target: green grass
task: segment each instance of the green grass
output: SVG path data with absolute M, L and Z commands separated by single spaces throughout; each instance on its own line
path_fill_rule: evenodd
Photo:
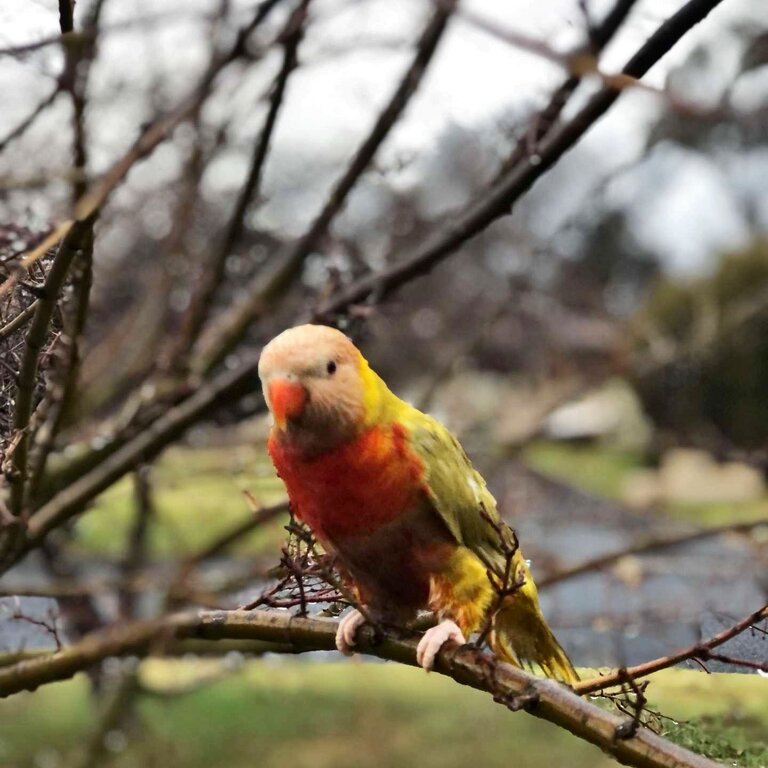
M 138 703 L 140 727 L 129 734 L 126 748 L 115 754 L 111 764 L 119 768 L 216 768 L 284 767 L 301 768 L 392 768 L 415 765 L 425 768 L 464 768 L 468 766 L 532 768 L 560 765 L 597 768 L 614 764 L 608 757 L 562 730 L 524 713 L 511 713 L 491 701 L 490 696 L 458 685 L 444 677 L 393 664 L 289 662 L 252 661 L 226 679 L 187 695 L 176 697 L 143 696 Z M 674 670 L 655 675 L 649 690 L 651 706 L 684 723 L 666 726 L 675 739 L 744 768 L 768 764 L 768 685 L 755 675 L 714 675 Z M 71 765 L 94 717 L 83 676 L 73 681 L 56 684 L 0 702 L 0 764 L 6 768 L 30 768 L 35 765 Z M 141 679 L 156 689 L 188 682 L 197 674 L 211 673 L 208 663 L 151 661 L 145 665 Z
M 768 519 L 768 498 L 754 500 L 735 503 L 731 502 L 693 503 L 667 503 L 664 507 L 664 511 L 679 519 L 689 520 L 703 526 L 715 526 L 737 521 L 744 522 Z
M 532 443 L 524 452 L 524 458 L 530 466 L 543 474 L 562 480 L 576 487 L 594 494 L 615 499 L 620 497 L 625 480 L 631 471 L 642 466 L 640 457 L 635 454 L 597 446 L 542 441 Z
M 534 469 L 545 475 L 561 480 L 575 487 L 593 494 L 618 501 L 622 500 L 625 483 L 631 472 L 643 466 L 639 455 L 601 446 L 540 441 L 531 444 L 523 454 L 525 461 Z M 768 518 L 768 497 L 742 502 L 671 503 L 660 504 L 659 509 L 674 518 L 688 520 L 703 526 L 714 526 L 739 521 L 750 521 Z
M 524 714 L 512 714 L 492 702 L 488 696 L 436 675 L 426 678 L 422 671 L 391 664 L 254 663 L 231 677 L 195 693 L 177 698 L 144 697 L 140 704 L 141 732 L 112 763 L 120 768 L 160 765 L 170 768 L 249 768 L 253 766 L 306 768 L 393 768 L 417 764 L 425 768 L 474 765 L 506 767 L 512 761 L 520 768 L 566 764 L 575 768 L 611 765 L 597 749 L 583 743 L 563 731 Z M 81 678 L 0 703 L 0 765 L 31 766 L 42 753 L 70 760 L 83 740 L 91 715 L 84 682 Z M 173 665 L 163 663 L 165 680 L 174 677 Z
M 149 530 L 149 551 L 155 557 L 192 553 L 252 514 L 243 491 L 249 491 L 263 506 L 284 499 L 284 490 L 264 453 L 248 447 L 218 449 L 195 449 L 175 448 L 166 452 L 154 468 L 152 474 L 153 499 L 158 513 Z M 135 513 L 132 484 L 130 478 L 124 478 L 100 496 L 89 511 L 78 520 L 76 531 L 78 545 L 84 551 L 112 556 L 125 552 L 125 541 Z M 235 551 L 254 553 L 278 547 L 285 535 L 279 524 L 262 528 L 242 540 Z

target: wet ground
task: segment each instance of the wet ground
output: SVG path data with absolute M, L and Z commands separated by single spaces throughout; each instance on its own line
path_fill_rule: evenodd
M 623 559 L 609 569 L 579 576 L 540 590 L 544 611 L 577 665 L 633 665 L 694 643 L 724 629 L 768 602 L 768 540 L 757 533 L 751 536 L 733 534 L 710 538 L 674 548 Z M 692 525 L 672 522 L 665 516 L 636 512 L 563 485 L 521 468 L 511 475 L 507 465 L 502 483 L 494 485 L 508 520 L 515 526 L 526 555 L 531 561 L 535 579 L 598 556 L 619 551 L 648 536 L 667 536 L 692 530 Z M 768 660 L 768 634 L 750 631 L 720 647 L 723 654 L 762 661 Z M 706 664 L 713 671 L 727 668 L 716 661 Z M 697 666 L 693 661 L 683 666 Z

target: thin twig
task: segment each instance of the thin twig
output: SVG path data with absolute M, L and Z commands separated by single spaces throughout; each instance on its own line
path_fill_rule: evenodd
M 446 28 L 455 0 L 435 11 L 418 40 L 414 57 L 392 96 L 379 115 L 371 131 L 358 149 L 344 173 L 335 184 L 325 203 L 307 231 L 279 261 L 276 267 L 267 274 L 258 276 L 248 288 L 244 298 L 214 322 L 209 332 L 202 336 L 195 353 L 193 368 L 198 373 L 205 373 L 226 357 L 252 323 L 257 320 L 288 287 L 300 271 L 308 255 L 312 253 L 344 206 L 350 193 L 370 164 L 379 148 L 398 121 L 420 84 Z
M 175 367 L 181 355 L 187 354 L 211 312 L 214 295 L 225 275 L 226 261 L 240 240 L 245 224 L 245 216 L 252 201 L 258 198 L 265 162 L 284 97 L 289 78 L 299 64 L 298 49 L 304 33 L 304 26 L 310 0 L 303 0 L 289 18 L 280 36 L 283 48 L 283 61 L 274 83 L 265 121 L 254 148 L 247 178 L 241 189 L 221 243 L 214 252 L 196 288 L 178 338 L 178 342 L 170 364 L 171 368 Z
M 280 502 L 280 503 L 255 511 L 253 515 L 243 522 L 236 525 L 210 542 L 189 558 L 187 562 L 191 564 L 196 564 L 220 554 L 249 534 L 269 522 L 286 513 L 289 508 L 288 502 Z
M 121 566 L 122 581 L 129 582 L 140 572 L 147 558 L 148 534 L 151 523 L 156 514 L 152 495 L 151 476 L 151 465 L 141 465 L 133 472 L 133 492 L 135 503 L 135 510 L 133 524 L 129 532 L 125 556 Z M 128 618 L 137 618 L 137 590 L 121 589 L 117 592 L 121 616 Z
M 731 533 L 747 533 L 755 529 L 768 526 L 768 519 L 740 522 L 711 527 L 671 536 L 657 537 L 651 537 L 623 549 L 588 560 L 566 569 L 545 576 L 537 580 L 538 587 L 542 589 L 585 574 L 602 570 L 627 557 L 640 555 L 655 551 L 678 547 L 708 538 Z
M 518 141 L 503 163 L 496 178 L 501 178 L 528 156 L 538 152 L 538 145 L 556 124 L 567 102 L 582 81 L 582 76 L 572 73 L 552 95 L 544 108 L 534 116 L 530 128 Z M 596 57 L 614 36 L 635 4 L 636 0 L 618 0 L 601 24 L 591 30 L 590 39 L 590 53 Z
M 494 603 L 487 612 L 485 620 L 479 631 L 479 635 L 475 642 L 478 647 L 482 646 L 489 634 L 493 631 L 497 615 L 508 598 L 517 592 L 525 583 L 524 574 L 517 571 L 516 562 L 519 558 L 519 543 L 515 531 L 508 527 L 503 521 L 494 519 L 485 506 L 481 504 L 481 515 L 497 534 L 500 548 L 504 556 L 504 567 L 501 574 L 494 572 L 491 568 L 487 568 L 487 577 L 495 593 Z
M 4 151 L 8 144 L 21 136 L 37 119 L 43 112 L 55 102 L 61 91 L 61 87 L 57 84 L 53 91 L 40 102 L 28 116 L 24 118 L 21 122 L 8 132 L 4 138 L 0 139 L 0 153 Z
M 38 300 L 36 299 L 17 315 L 0 328 L 0 339 L 4 338 L 17 330 L 33 316 L 37 308 Z
M 658 658 L 633 667 L 628 668 L 624 671 L 634 679 L 646 676 L 689 659 L 698 658 L 706 659 L 708 652 L 731 639 L 743 633 L 762 620 L 768 618 L 768 604 L 761 608 L 725 630 L 702 642 L 697 643 L 667 656 Z M 624 674 L 620 671 L 597 678 L 580 682 L 574 686 L 574 690 L 581 695 L 592 693 L 620 684 L 623 680 Z

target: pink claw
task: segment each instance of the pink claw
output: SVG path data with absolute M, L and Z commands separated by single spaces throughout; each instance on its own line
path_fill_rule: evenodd
M 417 646 L 417 661 L 427 673 L 433 669 L 435 657 L 445 642 L 453 641 L 460 645 L 466 644 L 466 640 L 457 624 L 451 620 L 443 620 L 440 624 L 427 630 Z

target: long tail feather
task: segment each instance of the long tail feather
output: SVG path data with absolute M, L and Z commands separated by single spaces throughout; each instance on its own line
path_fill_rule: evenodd
M 531 593 L 525 587 L 506 601 L 495 618 L 493 630 L 489 639 L 491 647 L 500 658 L 517 666 L 530 665 L 538 665 L 546 675 L 571 685 L 579 681 L 579 677 L 572 663 L 548 626 L 541 612 L 535 592 Z

